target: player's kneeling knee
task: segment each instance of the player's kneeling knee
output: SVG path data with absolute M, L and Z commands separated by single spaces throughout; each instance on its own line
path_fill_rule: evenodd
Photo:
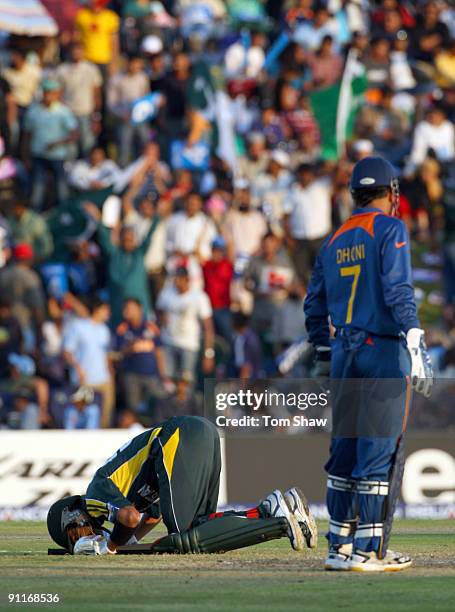
M 141 514 L 132 506 L 129 506 L 122 508 L 118 511 L 117 516 L 117 520 L 122 524 L 127 527 L 132 528 L 136 528 L 139 524 L 141 518 Z

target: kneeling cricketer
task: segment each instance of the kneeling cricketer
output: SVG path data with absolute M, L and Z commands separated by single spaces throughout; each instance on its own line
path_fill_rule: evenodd
M 50 508 L 47 520 L 49 534 L 57 544 L 73 554 L 98 555 L 115 554 L 119 547 L 136 544 L 162 519 L 169 533 L 150 545 L 150 553 L 212 553 L 228 551 L 284 537 L 289 538 L 292 547 L 298 551 L 303 550 L 305 542 L 310 549 L 317 546 L 317 528 L 305 498 L 296 486 L 283 494 L 277 490 L 266 497 L 258 506 L 242 512 L 216 512 L 221 468 L 220 440 L 216 427 L 205 418 L 188 416 L 172 417 L 159 426 L 141 433 L 123 446 L 98 469 L 84 496 L 71 496 L 58 501 Z M 111 533 L 102 526 L 106 520 L 114 524 Z

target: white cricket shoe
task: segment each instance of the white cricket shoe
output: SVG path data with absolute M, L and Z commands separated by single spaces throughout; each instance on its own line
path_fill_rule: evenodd
M 325 564 L 324 566 L 326 570 L 337 571 L 348 571 L 351 569 L 350 565 L 350 561 L 352 553 L 352 543 L 346 544 L 334 545 L 330 547 L 328 555 L 325 560 Z
M 275 490 L 262 501 L 261 504 L 270 518 L 278 518 L 282 517 L 286 518 L 289 527 L 288 531 L 288 535 L 293 549 L 297 551 L 302 551 L 304 548 L 304 536 L 297 520 L 290 510 L 283 495 L 280 490 Z
M 306 498 L 301 489 L 297 487 L 293 487 L 284 493 L 284 497 L 291 512 L 297 520 L 301 529 L 307 545 L 308 547 L 313 549 L 317 547 L 318 539 L 318 531 L 316 522 L 311 512 Z
M 94 535 L 92 536 L 86 536 L 82 537 L 78 540 L 74 546 L 73 553 L 75 555 L 98 555 L 115 554 L 115 551 L 111 551 L 107 546 L 108 540 L 107 538 L 101 535 Z
M 407 555 L 406 555 L 388 550 L 385 556 L 383 559 L 379 559 L 376 552 L 372 551 L 371 552 L 357 551 L 353 552 L 350 559 L 349 564 L 351 571 L 366 572 L 388 572 L 404 570 L 412 565 L 412 559 Z

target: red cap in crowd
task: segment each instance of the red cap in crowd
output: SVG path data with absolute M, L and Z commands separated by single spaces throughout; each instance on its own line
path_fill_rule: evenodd
M 32 246 L 27 243 L 19 243 L 14 247 L 13 252 L 14 258 L 17 260 L 33 260 L 34 254 Z

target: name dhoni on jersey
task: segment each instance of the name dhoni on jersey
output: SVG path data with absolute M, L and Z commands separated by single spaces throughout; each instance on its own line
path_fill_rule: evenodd
M 365 247 L 364 243 L 352 246 L 353 247 L 340 248 L 336 250 L 336 258 L 337 264 L 349 263 L 358 261 L 366 258 L 365 251 Z

